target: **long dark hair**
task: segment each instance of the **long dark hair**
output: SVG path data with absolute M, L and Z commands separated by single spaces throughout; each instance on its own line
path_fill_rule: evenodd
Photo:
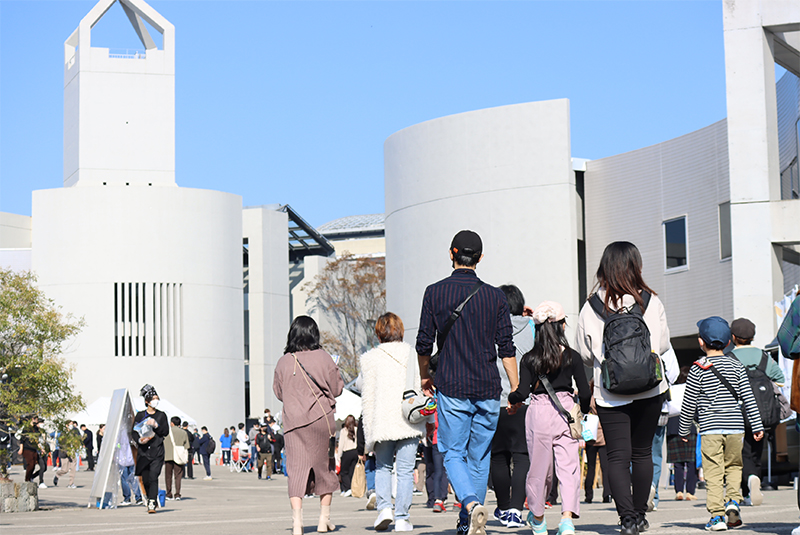
M 563 364 L 563 360 L 569 346 L 564 330 L 565 320 L 555 322 L 546 321 L 535 326 L 535 345 L 529 352 L 524 355 L 521 364 L 530 367 L 536 375 L 545 375 L 559 369 Z
M 607 311 L 611 310 L 610 304 L 621 303 L 623 295 L 632 295 L 640 307 L 644 308 L 644 303 L 640 295 L 640 291 L 646 291 L 653 295 L 657 294 L 644 281 L 642 277 L 642 260 L 640 252 L 634 244 L 624 241 L 610 243 L 604 250 L 596 275 L 597 283 L 592 293 L 595 293 L 598 287 L 603 287 L 606 291 L 604 305 Z
M 287 343 L 284 352 L 285 354 L 320 349 L 320 336 L 319 329 L 315 321 L 311 317 L 303 315 L 295 318 L 291 325 L 287 338 Z
M 348 415 L 345 420 L 343 427 L 347 430 L 347 434 L 350 440 L 355 440 L 356 434 L 355 436 L 356 420 L 353 415 Z

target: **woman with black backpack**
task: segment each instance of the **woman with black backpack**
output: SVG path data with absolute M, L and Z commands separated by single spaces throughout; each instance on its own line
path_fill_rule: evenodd
M 576 346 L 586 365 L 593 368 L 595 389 L 593 394 L 606 439 L 609 483 L 620 519 L 621 535 L 636 535 L 650 527 L 645 516 L 653 476 L 652 445 L 665 393 L 668 387 L 660 357 L 670 349 L 669 330 L 663 305 L 655 293 L 643 280 L 641 254 L 631 242 L 613 242 L 605 248 L 597 271 L 595 291 L 583 306 L 578 321 Z

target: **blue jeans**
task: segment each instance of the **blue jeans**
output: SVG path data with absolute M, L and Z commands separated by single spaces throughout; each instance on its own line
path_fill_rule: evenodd
M 657 508 L 659 501 L 659 485 L 663 461 L 663 446 L 666 430 L 666 425 L 657 427 L 653 438 L 652 447 L 653 469 L 653 480 L 652 485 L 656 488 L 655 493 L 654 504 Z
M 375 491 L 375 484 L 376 462 L 374 455 L 372 456 L 366 456 L 365 467 L 365 471 L 367 487 L 367 496 L 368 496 Z
M 141 491 L 139 486 L 135 479 L 134 473 L 136 467 L 132 465 L 127 467 L 121 467 L 121 484 L 124 501 L 130 501 L 131 495 L 131 489 L 133 488 L 135 496 L 137 500 L 141 499 Z
M 461 523 L 468 521 L 467 505 L 473 502 L 484 503 L 486 494 L 490 464 L 491 443 L 496 430 L 501 402 L 495 399 L 468 399 L 454 398 L 438 393 L 438 447 L 444 458 L 444 464 L 448 478 L 457 498 L 462 504 L 460 515 Z
M 409 519 L 409 511 L 412 501 L 414 478 L 413 474 L 415 465 L 416 453 L 420 438 L 411 438 L 402 440 L 377 442 L 374 447 L 376 462 L 375 480 L 377 495 L 377 510 L 391 509 L 392 467 L 396 456 L 396 465 L 397 485 L 395 501 L 395 519 Z

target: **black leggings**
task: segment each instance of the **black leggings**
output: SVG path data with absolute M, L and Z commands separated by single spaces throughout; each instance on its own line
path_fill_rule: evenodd
M 602 475 L 603 498 L 611 497 L 611 492 L 608 479 L 608 464 L 606 448 L 603 444 L 603 446 L 588 445 L 587 443 L 585 450 L 587 457 L 587 471 L 584 483 L 585 495 L 586 501 L 589 502 L 593 500 L 593 489 L 597 460 L 599 454 L 600 464 Z
M 743 441 L 742 456 L 743 466 L 741 482 L 742 496 L 749 497 L 750 491 L 748 481 L 750 475 L 755 475 L 761 478 L 761 473 L 762 463 L 761 461 L 765 443 L 769 440 L 766 430 L 762 441 L 756 441 L 748 427 L 745 432 Z
M 343 451 L 341 459 L 341 467 L 340 471 L 341 477 L 341 482 L 340 487 L 343 492 L 351 489 L 351 483 L 353 474 L 358 458 L 358 454 L 356 449 Z
M 608 461 L 608 481 L 620 519 L 641 517 L 645 515 L 653 476 L 652 443 L 662 406 L 662 396 L 658 395 L 651 398 L 636 400 L 628 404 L 616 407 L 607 407 L 597 406 L 597 412 L 605 435 Z
M 140 455 L 137 461 L 135 474 L 142 477 L 142 481 L 146 494 L 147 500 L 157 500 L 158 496 L 158 483 L 164 461 L 163 457 L 158 459 L 149 459 Z
M 491 475 L 498 508 L 502 510 L 515 509 L 522 511 L 526 493 L 526 479 L 529 466 L 529 457 L 527 453 L 493 452 L 491 456 Z

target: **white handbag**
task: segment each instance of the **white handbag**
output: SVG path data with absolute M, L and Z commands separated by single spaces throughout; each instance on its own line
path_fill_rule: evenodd
M 170 433 L 169 433 L 173 448 L 173 460 L 176 464 L 183 465 L 187 464 L 189 459 L 188 450 L 183 446 L 176 446 L 173 435 L 170 428 Z

